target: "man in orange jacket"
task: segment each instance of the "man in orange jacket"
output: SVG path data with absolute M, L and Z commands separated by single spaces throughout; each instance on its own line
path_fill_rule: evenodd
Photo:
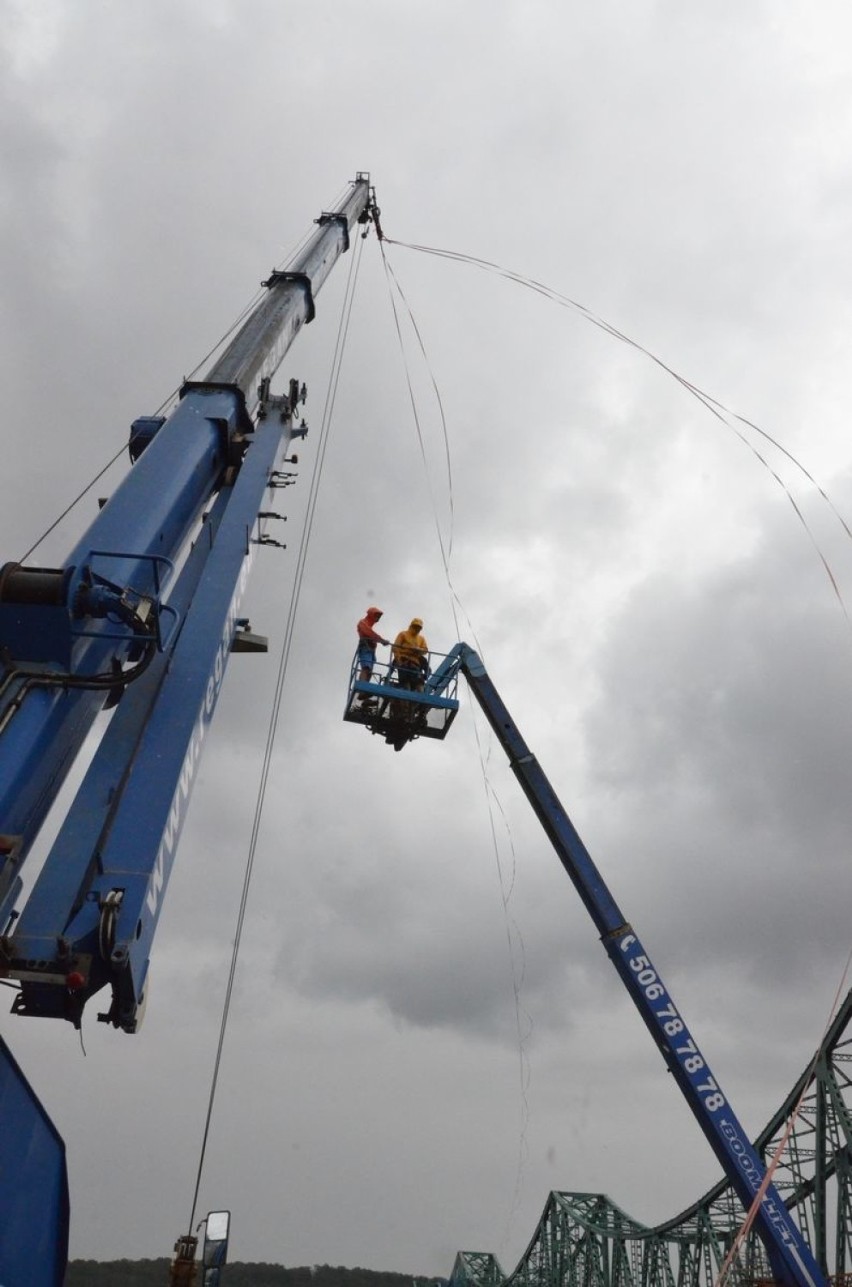
M 358 647 L 358 659 L 360 666 L 358 677 L 359 681 L 366 682 L 370 680 L 375 662 L 377 644 L 388 645 L 389 641 L 380 635 L 375 629 L 376 624 L 383 614 L 381 609 L 372 605 L 367 611 L 365 617 L 357 623 Z

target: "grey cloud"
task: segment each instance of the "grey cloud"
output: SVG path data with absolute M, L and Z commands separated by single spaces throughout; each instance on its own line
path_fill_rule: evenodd
M 55 7 L 25 60 L 20 29 L 7 23 L 1 147 L 10 181 L 0 210 L 6 466 L 0 479 L 3 557 L 16 557 L 197 362 L 356 167 L 372 168 L 389 236 L 477 253 L 554 285 L 613 321 L 699 384 L 776 433 L 846 502 L 848 79 L 838 60 L 849 15 L 836 3 L 813 15 L 649 7 L 433 6 L 427 16 L 384 2 L 344 14 L 339 7 L 186 3 L 116 10 Z M 457 1245 L 494 1246 L 508 1265 L 524 1246 L 550 1187 L 605 1189 L 641 1218 L 663 1219 L 717 1172 L 497 750 L 487 768 L 507 815 L 518 864 L 508 915 L 523 943 L 522 1016 L 530 1014 L 528 1156 L 511 1220 L 523 1109 L 507 933 L 468 699 L 447 743 L 392 750 L 340 721 L 357 617 L 378 598 L 390 633 L 418 610 L 434 647 L 452 644 L 455 632 L 380 256 L 367 241 L 302 591 L 201 1201 L 233 1203 L 240 1258 L 327 1261 L 445 1274 Z M 744 1116 L 759 1128 L 802 1068 L 844 956 L 848 819 L 845 625 L 788 503 L 732 436 L 656 367 L 571 314 L 498 279 L 386 247 L 414 311 L 445 406 L 454 470 L 453 583 L 502 692 Z M 156 944 L 147 1026 L 132 1040 L 88 1023 L 86 1064 L 75 1034 L 0 1016 L 3 1030 L 69 1142 L 76 1255 L 151 1255 L 171 1248 L 191 1188 L 277 661 L 234 657 L 201 770 Z M 255 627 L 281 644 L 346 272 L 330 280 L 282 375 L 308 381 L 310 429 L 296 487 L 274 499 L 288 517 L 287 552 L 259 550 L 247 605 Z M 428 377 L 410 340 L 406 345 L 442 532 L 449 512 L 443 437 Z M 848 545 L 794 482 L 845 590 Z M 92 495 L 38 554 L 59 561 L 96 507 Z M 506 887 L 512 860 L 499 816 Z

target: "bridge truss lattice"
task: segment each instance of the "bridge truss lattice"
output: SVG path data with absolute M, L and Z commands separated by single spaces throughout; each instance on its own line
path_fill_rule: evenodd
M 551 1192 L 531 1242 L 514 1272 L 506 1276 L 494 1254 L 478 1252 L 458 1252 L 449 1287 L 712 1287 L 746 1214 L 729 1182 L 724 1178 L 688 1209 L 652 1228 L 631 1218 L 602 1193 Z M 813 1060 L 754 1144 L 766 1163 L 772 1158 L 793 1114 L 799 1109 L 774 1179 L 823 1270 L 840 1287 L 852 1287 L 852 1034 L 845 1033 L 852 1015 L 852 994 L 850 990 Z M 772 1279 L 763 1245 L 752 1235 L 745 1239 L 730 1270 L 730 1287 L 752 1287 Z

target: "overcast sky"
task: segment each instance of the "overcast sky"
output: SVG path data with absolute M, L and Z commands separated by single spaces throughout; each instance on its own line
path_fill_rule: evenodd
M 159 407 L 357 170 L 371 170 L 388 236 L 490 258 L 578 300 L 773 436 L 805 464 L 845 516 L 852 514 L 848 418 L 852 199 L 852 18 L 841 0 L 679 4 L 671 0 L 429 3 L 242 0 L 5 0 L 0 6 L 3 469 L 0 481 L 2 560 L 20 557 L 126 439 L 130 421 Z M 435 525 L 447 536 L 450 506 L 441 422 L 416 342 L 406 339 L 428 464 L 423 468 L 378 245 L 367 240 L 310 548 L 199 1206 L 232 1208 L 235 1258 L 448 1274 L 458 1248 L 490 1250 L 514 1267 L 551 1189 L 604 1191 L 637 1219 L 658 1223 L 714 1182 L 719 1169 L 607 961 L 590 921 L 468 699 L 446 743 L 418 742 L 399 754 L 340 719 L 357 619 L 376 601 L 390 633 L 419 613 L 431 646 L 446 650 L 456 635 Z M 453 473 L 453 585 L 497 685 L 651 954 L 745 1125 L 755 1134 L 778 1106 L 820 1038 L 848 953 L 852 633 L 811 540 L 782 488 L 744 443 L 657 366 L 568 310 L 482 271 L 389 246 L 387 255 L 416 317 L 445 410 Z M 270 656 L 232 659 L 154 948 L 146 1026 L 132 1038 L 85 1018 L 86 1058 L 70 1025 L 0 1018 L 0 1028 L 68 1143 L 74 1257 L 163 1256 L 186 1229 L 275 672 L 346 274 L 339 267 L 280 373 L 309 383 L 301 485 L 283 494 L 289 551 L 260 550 L 251 585 L 251 621 L 273 640 Z M 852 554 L 839 522 L 791 462 L 743 428 L 791 491 L 848 604 L 852 602 Z M 119 476 L 118 467 L 37 552 L 45 566 L 60 563 Z M 495 853 L 479 746 L 494 793 Z

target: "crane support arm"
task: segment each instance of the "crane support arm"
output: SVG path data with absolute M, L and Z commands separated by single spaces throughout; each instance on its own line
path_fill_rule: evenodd
M 88 998 L 110 982 L 114 1001 L 104 1018 L 132 1033 L 144 994 L 151 946 L 204 744 L 222 686 L 255 546 L 252 541 L 258 506 L 277 455 L 290 442 L 289 414 L 283 426 L 273 415 L 260 419 L 243 466 L 233 485 L 224 487 L 207 517 L 170 601 L 182 618 L 173 643 L 158 654 L 144 676 L 124 694 L 7 945 L 10 971 L 22 979 L 15 1012 L 78 1019 Z M 38 969 L 27 968 L 27 962 L 42 962 Z
M 257 526 L 266 490 L 274 485 L 277 459 L 303 427 L 293 427 L 300 387 L 292 380 L 288 397 L 269 396 L 269 380 L 301 326 L 313 316 L 315 294 L 349 241 L 349 228 L 368 213 L 370 177 L 359 174 L 336 209 L 320 217 L 318 227 L 287 272 L 273 273 L 263 297 L 221 358 L 199 382 L 185 384 L 177 408 L 168 418 L 144 417 L 135 423 L 131 443 L 133 468 L 60 569 L 32 569 L 10 564 L 0 571 L 0 976 L 20 981 L 14 1011 L 79 1021 L 87 998 L 109 983 L 113 1001 L 104 1019 L 134 1032 L 145 988 L 151 945 L 203 744 L 227 665 L 254 544 L 265 539 Z M 19 910 L 21 867 L 69 769 L 106 700 L 117 707 L 26 904 Z
M 608 955 L 744 1207 L 748 1211 L 765 1182 L 765 1168 L 737 1118 L 635 930 L 625 919 L 535 756 L 530 751 L 476 652 L 462 642 L 449 655 L 448 675 L 454 662 L 459 666 L 507 757 L 512 769 L 596 927 Z M 825 1287 L 826 1279 L 774 1185 L 767 1185 L 756 1214 L 755 1227 L 765 1245 L 776 1281 L 792 1287 Z
M 263 380 L 272 376 L 302 325 L 311 321 L 314 315 L 314 299 L 339 256 L 347 250 L 350 244 L 349 229 L 365 216 L 369 189 L 369 176 L 359 174 L 338 209 L 321 215 L 317 221 L 318 228 L 300 254 L 296 265 L 290 271 L 274 271 L 266 282 L 267 293 L 232 342 L 211 369 L 207 377 L 210 381 L 237 385 L 249 400 Z

